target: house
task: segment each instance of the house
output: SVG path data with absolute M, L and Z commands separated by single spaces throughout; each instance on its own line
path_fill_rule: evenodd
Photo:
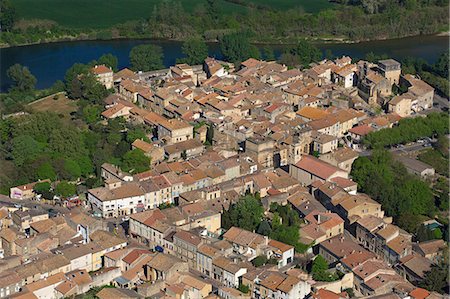
M 426 258 L 427 258 L 433 262 L 436 263 L 440 262 L 447 247 L 447 246 L 444 240 L 440 239 L 436 240 L 431 240 L 423 242 L 421 242 L 413 244 L 413 250 L 420 255 Z
M 385 78 L 389 80 L 390 84 L 392 85 L 396 84 L 399 85 L 400 78 L 401 72 L 401 64 L 397 61 L 393 59 L 388 59 L 384 60 L 379 60 L 377 64 L 381 72 L 380 72 Z
M 395 113 L 402 117 L 408 117 L 412 112 L 412 103 L 414 99 L 414 97 L 409 93 L 405 93 L 405 94 L 394 96 L 388 103 L 388 112 L 393 113 Z
M 353 145 L 355 146 L 360 143 L 365 136 L 374 131 L 375 131 L 371 126 L 367 125 L 359 125 L 357 126 L 352 128 L 348 131 L 352 141 Z
M 417 284 L 422 282 L 425 276 L 426 272 L 431 271 L 432 262 L 428 259 L 420 255 L 415 254 L 411 254 L 403 257 L 399 260 L 400 263 L 396 265 L 396 268 L 403 277 L 412 283 Z
M 337 167 L 349 173 L 350 173 L 351 169 L 353 163 L 358 157 L 359 156 L 357 152 L 347 147 L 343 147 L 329 153 L 326 153 L 319 156 L 319 159 Z
M 367 252 L 365 249 L 355 242 L 349 237 L 344 234 L 342 234 L 324 241 L 319 244 L 319 253 L 327 262 L 331 267 L 336 264 L 343 258 L 353 253 L 358 252 Z M 375 257 L 375 255 L 369 252 L 369 257 Z
M 269 168 L 273 167 L 274 163 L 274 147 L 275 143 L 272 139 L 261 136 L 254 136 L 245 140 L 245 152 L 252 156 L 254 156 L 256 161 L 260 164 L 265 168 Z
M 369 250 L 375 253 L 382 258 L 389 264 L 394 264 L 402 258 L 411 254 L 412 252 L 412 245 L 411 240 L 412 236 L 393 224 L 387 223 L 381 218 L 376 217 L 372 215 L 363 217 L 356 221 L 356 238 L 359 243 Z
M 8 298 L 12 295 L 19 292 L 23 285 L 23 280 L 15 273 L 11 271 L 1 271 L 0 278 L 0 298 Z
M 151 158 L 151 162 L 153 165 L 163 161 L 165 157 L 164 154 L 164 149 L 156 143 L 149 143 L 140 139 L 136 139 L 132 144 L 132 149 L 138 149 L 142 150 L 145 154 L 146 156 Z
M 331 152 L 337 149 L 338 147 L 338 139 L 336 136 L 324 134 L 319 134 L 318 136 L 313 139 L 313 146 L 312 150 L 317 153 L 321 155 Z
M 48 212 L 41 209 L 26 209 L 22 208 L 15 211 L 11 214 L 13 223 L 21 232 L 25 232 L 27 234 L 31 234 L 31 229 L 30 225 L 35 222 L 45 220 L 49 218 Z
M 339 177 L 348 178 L 348 173 L 343 170 L 336 167 L 328 163 L 309 155 L 305 155 L 296 163 L 290 165 L 289 173 L 292 177 L 296 179 L 305 186 L 311 185 L 310 184 L 315 181 L 321 181 L 323 182 L 328 181 L 335 177 Z
M 415 77 L 415 76 L 409 74 L 402 77 L 400 81 L 402 85 L 408 86 L 408 93 L 416 97 L 412 102 L 412 110 L 417 112 L 428 109 L 431 109 L 433 106 L 434 88 L 422 80 Z
M 405 167 L 408 172 L 412 174 L 420 176 L 423 179 L 429 178 L 435 175 L 435 169 L 431 166 L 425 163 L 418 160 L 407 157 L 406 156 L 394 155 L 394 159 L 402 163 Z
M 164 147 L 165 156 L 168 162 L 177 161 L 175 160 L 183 159 L 187 160 L 188 159 L 200 155 L 204 152 L 205 148 L 203 144 L 199 140 L 195 139 L 190 139 L 188 140 L 169 145 Z
M 98 292 L 95 296 L 99 298 L 100 299 L 110 299 L 114 298 L 129 299 L 141 298 L 141 297 L 136 291 L 127 289 L 119 288 L 103 288 L 102 290 Z
M 325 110 L 320 108 L 308 107 L 304 107 L 299 110 L 296 113 L 299 117 L 305 121 L 306 121 L 318 120 L 326 117 L 330 114 Z
M 157 135 L 158 139 L 164 140 L 169 144 L 180 142 L 191 139 L 193 139 L 193 126 L 185 121 L 178 119 L 167 119 L 155 113 L 151 112 L 145 116 L 145 123 L 146 123 L 157 128 Z
M 34 191 L 33 189 L 35 185 L 39 183 L 46 182 L 50 183 L 50 180 L 46 179 L 47 180 L 42 180 L 35 182 L 30 183 L 23 185 L 12 187 L 10 189 L 10 197 L 13 199 L 17 199 L 21 200 L 28 199 L 32 199 L 35 195 Z
M 186 272 L 189 270 L 188 263 L 174 256 L 162 253 L 157 253 L 152 260 L 147 263 L 144 267 L 144 270 L 147 276 L 147 280 L 151 281 L 162 280 L 167 280 L 178 272 Z
M 328 239 L 341 234 L 344 232 L 344 221 L 337 214 L 329 212 L 325 212 L 313 211 L 304 218 L 306 225 L 300 227 L 300 234 L 303 244 L 314 244 L 316 245 Z
M 218 256 L 212 260 L 212 272 L 211 278 L 218 281 L 227 287 L 237 288 L 238 287 L 243 275 L 247 272 L 249 268 L 253 268 L 252 264 L 246 263 L 236 263 L 229 259 L 222 256 Z
M 173 236 L 173 242 L 175 249 L 175 255 L 183 260 L 188 262 L 190 268 L 197 269 L 197 253 L 198 249 L 203 242 L 201 238 L 193 233 L 189 231 L 177 231 Z
M 291 274 L 287 274 L 271 270 L 265 270 L 255 269 L 243 275 L 242 283 L 250 287 L 252 298 L 274 298 L 278 299 L 297 298 L 302 299 L 307 297 L 311 291 L 311 284 L 306 279 Z
M 148 203 L 146 202 L 144 189 L 138 183 L 130 182 L 122 184 L 121 182 L 116 182 L 105 187 L 100 187 L 88 190 L 88 194 L 87 198 L 93 209 L 101 213 L 102 217 L 106 218 L 126 216 L 149 207 Z
M 92 69 L 91 67 L 91 71 L 95 76 L 96 74 L 97 79 L 101 84 L 105 86 L 106 89 L 110 89 L 113 88 L 114 83 L 113 76 L 113 70 L 110 68 L 104 65 L 95 65 Z
M 103 163 L 101 166 L 101 176 L 105 181 L 108 180 L 115 180 L 122 181 L 126 182 L 133 181 L 133 176 L 128 173 L 123 171 L 117 166 L 107 163 Z
M 243 293 L 237 289 L 228 287 L 220 287 L 218 291 L 220 298 L 227 299 L 249 299 L 252 297 L 250 296 L 252 295 Z
M 355 73 L 357 69 L 356 65 L 352 64 L 347 64 L 343 66 L 332 72 L 332 80 L 333 80 L 335 84 L 342 86 L 345 88 L 350 88 L 354 86 L 356 82 L 356 75 Z

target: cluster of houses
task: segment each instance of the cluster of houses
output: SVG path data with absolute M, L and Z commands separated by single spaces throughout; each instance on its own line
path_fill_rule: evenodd
M 104 120 L 122 117 L 129 122 L 147 127 L 148 139 L 136 139 L 131 145 L 151 158 L 151 170 L 139 173 L 125 171 L 107 162 L 100 167 L 104 186 L 87 190 L 86 206 L 96 218 L 82 210 L 65 215 L 49 218 L 48 213 L 24 208 L 6 207 L 0 210 L 1 231 L 0 298 L 65 298 L 84 293 L 95 287 L 111 285 L 115 288 L 104 288 L 95 295 L 100 298 L 275 298 L 350 298 L 349 288 L 359 297 L 388 298 L 444 298 L 438 294 L 417 287 L 434 264 L 441 261 L 447 247 L 443 239 L 416 243 L 410 234 L 398 227 L 385 214 L 380 204 L 365 194 L 359 193 L 350 175 L 352 164 L 358 158 L 361 141 L 370 132 L 393 126 L 402 118 L 432 107 L 433 88 L 421 80 L 410 75 L 401 75 L 401 64 L 391 59 L 374 64 L 363 60 L 353 64 L 351 58 L 345 56 L 334 61 L 325 60 L 304 70 L 290 69 L 279 63 L 248 59 L 238 67 L 209 57 L 199 67 L 180 63 L 165 70 L 135 73 L 127 68 L 115 73 L 105 65 L 95 66 L 92 71 L 106 88 L 116 91 L 105 99 Z M 300 215 L 299 242 L 309 246 L 305 253 L 296 252 L 294 246 L 236 227 L 222 228 L 222 213 L 248 193 L 259 195 L 266 217 L 271 219 L 270 206 L 274 203 L 291 208 Z M 298 266 L 305 260 L 309 262 L 319 254 L 326 259 L 332 270 L 341 275 L 333 282 L 314 281 L 312 276 Z M 33 184 L 11 188 L 11 198 L 33 198 Z M 116 230 L 108 231 L 107 222 L 127 222 L 126 236 L 119 237 Z M 396 96 L 391 93 L 393 84 L 406 86 L 408 92 Z M 269 261 L 262 265 L 255 263 L 255 258 Z M 373 113 L 381 107 L 386 113 Z

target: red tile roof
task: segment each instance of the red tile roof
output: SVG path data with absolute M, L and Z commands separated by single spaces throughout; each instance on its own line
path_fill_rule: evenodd
M 334 166 L 309 155 L 306 155 L 302 157 L 300 161 L 295 164 L 295 166 L 316 176 L 325 180 L 326 180 L 331 176 L 338 171 L 340 171 L 340 169 Z

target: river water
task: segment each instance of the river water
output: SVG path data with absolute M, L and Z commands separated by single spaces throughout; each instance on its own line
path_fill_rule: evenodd
M 18 63 L 28 67 L 38 80 L 37 88 L 48 88 L 57 80 L 62 80 L 67 69 L 76 62 L 87 63 L 106 53 L 111 53 L 117 56 L 119 61 L 119 69 L 129 65 L 129 53 L 132 47 L 141 44 L 150 43 L 162 46 L 164 53 L 164 64 L 168 66 L 173 65 L 177 58 L 183 57 L 181 50 L 182 43 L 173 41 L 149 40 L 113 40 L 109 41 L 79 41 L 41 44 L 0 49 L 0 91 L 5 92 L 9 87 L 11 82 L 6 75 L 6 71 L 11 65 Z M 368 51 L 377 54 L 387 54 L 393 58 L 400 60 L 408 56 L 423 58 L 430 63 L 434 63 L 442 52 L 448 52 L 449 42 L 449 35 L 445 36 L 420 36 L 393 40 L 365 42 L 349 44 L 338 43 L 326 44 L 316 44 L 323 51 L 330 49 L 334 55 L 348 55 L 355 58 L 363 58 Z M 209 44 L 209 55 L 218 58 L 222 57 L 218 44 Z M 272 45 L 276 56 L 280 55 L 286 46 Z

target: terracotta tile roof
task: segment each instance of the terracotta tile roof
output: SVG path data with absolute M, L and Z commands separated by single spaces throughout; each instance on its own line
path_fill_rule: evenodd
M 415 299 L 423 299 L 427 298 L 430 294 L 430 292 L 425 289 L 421 288 L 417 288 L 415 289 L 409 293 L 410 296 Z
M 113 71 L 108 67 L 104 65 L 97 65 L 92 68 L 91 69 L 92 72 L 98 75 L 108 73 L 113 73 Z
M 311 107 L 307 106 L 300 109 L 300 110 L 296 112 L 299 116 L 312 120 L 316 120 L 321 119 L 329 115 L 329 113 L 322 109 L 318 108 Z
M 326 180 L 338 171 L 343 171 L 338 168 L 330 164 L 320 160 L 314 157 L 309 155 L 304 155 L 306 156 L 302 156 L 301 160 L 295 164 L 295 166 L 320 178 Z
M 283 253 L 288 251 L 295 247 L 292 246 L 275 240 L 270 240 L 268 244 L 269 245 L 278 249 Z
M 354 127 L 349 130 L 349 132 L 355 134 L 355 135 L 364 136 L 375 130 L 373 128 L 367 125 L 360 125 L 355 127 Z
M 140 149 L 146 153 L 150 152 L 154 147 L 153 146 L 153 145 L 140 139 L 136 139 L 132 144 L 133 147 Z

